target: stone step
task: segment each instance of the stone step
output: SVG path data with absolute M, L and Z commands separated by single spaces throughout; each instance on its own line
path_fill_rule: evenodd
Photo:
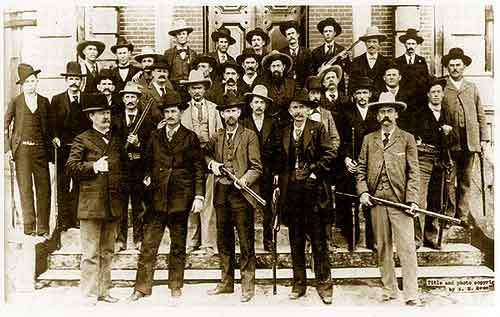
M 418 265 L 420 266 L 461 265 L 466 266 L 483 265 L 483 254 L 476 248 L 468 244 L 444 244 L 442 250 L 434 250 L 429 248 L 423 247 L 417 251 Z M 346 249 L 340 248 L 334 252 L 330 252 L 330 263 L 333 268 L 344 268 L 355 267 L 359 268 L 368 267 L 376 267 L 377 263 L 376 254 L 370 250 L 366 249 L 358 249 L 354 252 L 350 252 Z M 71 252 L 64 250 L 60 250 L 52 253 L 49 257 L 48 268 L 54 270 L 78 270 L 80 267 L 81 255 L 80 251 Z M 186 269 L 216 269 L 220 267 L 220 261 L 217 254 L 211 256 L 195 252 L 188 255 L 186 261 Z M 113 269 L 121 269 L 132 270 L 137 268 L 139 252 L 135 250 L 127 250 L 115 254 L 112 266 Z M 272 268 L 272 254 L 263 250 L 258 248 L 256 251 L 256 265 L 258 269 L 267 269 Z M 279 246 L 278 251 L 278 268 L 291 268 L 292 264 L 289 246 Z M 168 248 L 164 248 L 160 250 L 157 258 L 156 269 L 168 269 Z M 239 251 L 237 247 L 236 253 L 237 263 L 239 259 Z M 399 265 L 399 260 L 395 253 L 395 260 L 397 265 Z M 307 254 L 308 262 L 311 258 L 311 254 Z
M 419 267 L 417 272 L 419 285 L 422 289 L 436 289 L 454 286 L 460 283 L 475 286 L 481 285 L 481 291 L 494 291 L 494 271 L 484 266 L 430 266 L 428 267 Z M 332 273 L 333 284 L 373 284 L 380 285 L 380 272 L 378 268 L 333 268 Z M 36 288 L 60 286 L 78 286 L 80 279 L 80 270 L 49 270 L 38 277 Z M 211 283 L 219 281 L 221 274 L 220 270 L 186 270 L 185 275 L 185 283 Z M 112 270 L 112 283 L 114 287 L 133 287 L 136 275 L 136 270 Z M 256 273 L 256 281 L 260 284 L 272 284 L 272 269 L 258 269 Z M 277 280 L 280 285 L 287 285 L 291 283 L 292 269 L 277 269 Z M 155 285 L 168 284 L 168 270 L 156 270 L 154 276 Z M 307 278 L 311 281 L 314 277 L 314 273 L 307 268 Z M 240 271 L 235 270 L 235 279 L 239 283 Z M 401 278 L 401 269 L 397 268 L 396 273 L 399 279 Z

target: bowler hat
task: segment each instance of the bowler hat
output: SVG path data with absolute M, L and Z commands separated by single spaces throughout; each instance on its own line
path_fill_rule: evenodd
M 67 72 L 59 74 L 62 76 L 69 77 L 69 76 L 78 77 L 85 77 L 88 75 L 86 74 L 82 74 L 81 67 L 79 63 L 75 61 L 71 61 L 67 63 L 66 67 L 66 71 Z
M 338 81 L 340 81 L 342 77 L 343 73 L 342 68 L 338 65 L 331 65 L 333 66 L 328 66 L 322 69 L 320 69 L 318 76 L 320 79 L 321 83 L 323 83 L 324 78 L 326 75 L 328 73 L 332 71 L 335 72 L 338 79 Z
M 32 75 L 36 75 L 42 71 L 40 70 L 34 70 L 32 66 L 28 64 L 26 64 L 22 63 L 18 65 L 18 72 L 19 80 L 15 83 L 18 84 L 23 84 L 26 79 L 30 76 Z
M 443 56 L 442 61 L 442 65 L 446 67 L 447 66 L 448 66 L 449 61 L 453 59 L 461 59 L 467 67 L 471 64 L 472 60 L 469 56 L 465 55 L 463 50 L 460 48 L 451 48 L 448 53 L 447 55 Z
M 279 28 L 281 33 L 285 36 L 286 36 L 286 31 L 291 28 L 294 28 L 298 33 L 299 31 L 299 24 L 298 22 L 294 20 L 289 20 L 291 21 L 286 21 L 282 23 L 281 23 Z
M 308 91 L 315 90 L 320 90 L 322 89 L 321 82 L 321 78 L 318 76 L 308 76 L 305 81 L 305 85 L 304 86 Z
M 224 100 L 223 104 L 217 105 L 216 109 L 220 111 L 222 111 L 235 107 L 242 108 L 246 106 L 246 104 L 245 100 L 242 96 L 229 94 L 224 96 Z
M 383 41 L 386 40 L 386 35 L 380 32 L 377 26 L 369 26 L 366 31 L 366 33 L 362 36 L 359 37 L 359 39 L 363 41 L 367 41 L 369 39 L 375 38 L 379 40 L 379 41 Z
M 105 69 L 101 69 L 97 75 L 95 80 L 97 84 L 99 84 L 101 80 L 108 79 L 110 79 L 115 85 L 115 80 L 116 78 L 111 69 L 109 69 L 103 68 Z
M 105 49 L 105 45 L 103 42 L 95 40 L 85 40 L 78 43 L 77 48 L 77 53 L 80 58 L 85 59 L 85 57 L 83 53 L 83 51 L 87 46 L 92 45 L 96 47 L 98 51 L 98 53 L 97 57 L 98 57 L 102 54 Z
M 367 89 L 372 90 L 373 86 L 373 80 L 370 78 L 365 76 L 361 76 L 359 77 L 355 77 L 351 79 L 353 88 L 353 92 L 355 92 L 360 89 Z
M 268 102 L 273 102 L 273 99 L 269 97 L 268 93 L 268 89 L 263 85 L 257 85 L 253 88 L 252 92 L 246 92 L 244 95 L 244 96 L 247 100 L 247 101 L 254 96 L 261 98 Z
M 208 63 L 214 70 L 217 66 L 217 62 L 215 58 L 209 55 L 205 54 L 201 55 L 199 55 L 195 58 L 191 64 L 191 69 L 197 69 L 198 65 L 201 63 Z
M 430 90 L 433 86 L 438 85 L 439 85 L 444 89 L 447 83 L 447 78 L 445 77 L 437 77 L 433 76 L 429 78 L 428 83 L 428 90 Z
M 237 42 L 236 41 L 232 36 L 231 38 L 231 34 L 230 30 L 223 26 L 218 29 L 211 34 L 212 41 L 217 42 L 219 38 L 226 38 L 228 41 L 230 46 Z
M 258 27 L 252 30 L 247 33 L 245 38 L 248 43 L 251 43 L 252 39 L 253 36 L 256 35 L 261 36 L 265 43 L 266 46 L 269 42 L 269 38 L 270 39 L 268 35 L 265 31 Z
M 390 92 L 382 92 L 379 96 L 379 100 L 376 102 L 369 103 L 367 106 L 377 111 L 382 107 L 391 107 L 395 108 L 398 112 L 403 112 L 407 107 L 406 103 L 400 101 L 396 101 L 394 95 Z
M 111 109 L 111 108 L 105 95 L 101 93 L 83 93 L 81 97 L 81 101 L 82 109 L 83 112 L 87 112 L 103 110 L 107 110 Z
M 179 110 L 185 110 L 188 106 L 184 103 L 183 103 L 179 93 L 174 90 L 172 90 L 168 89 L 165 94 L 162 98 L 162 102 L 158 106 L 158 110 L 163 110 L 170 107 L 175 107 L 175 106 L 179 108 Z
M 245 60 L 247 58 L 253 58 L 258 62 L 256 63 L 260 64 L 262 57 L 261 55 L 257 54 L 256 54 L 254 50 L 250 48 L 245 48 L 241 54 L 236 58 L 237 63 L 241 65 Z
M 418 32 L 416 29 L 410 28 L 408 29 L 407 29 L 406 33 L 400 36 L 399 37 L 399 41 L 404 44 L 405 44 L 408 39 L 413 39 L 418 43 L 416 44 L 420 44 L 424 41 L 423 37 L 422 37 L 417 34 Z
M 182 31 L 187 31 L 189 35 L 193 30 L 193 28 L 188 26 L 187 25 L 185 21 L 186 20 L 180 19 L 174 21 L 174 25 L 172 29 L 167 33 L 172 36 L 176 36 L 177 34 L 178 33 Z
M 263 69 L 268 70 L 272 62 L 276 60 L 281 60 L 285 66 L 284 73 L 285 75 L 290 70 L 293 64 L 293 60 L 292 59 L 289 55 L 285 54 L 282 53 L 277 50 L 273 50 L 265 56 L 263 58 L 261 62 Z
M 127 81 L 124 87 L 119 93 L 121 95 L 128 93 L 132 93 L 135 94 L 139 96 L 142 94 L 142 86 L 132 81 Z
M 189 76 L 187 80 L 180 80 L 179 83 L 181 85 L 190 85 L 202 83 L 208 86 L 207 90 L 211 85 L 212 83 L 210 78 L 206 78 L 201 70 L 196 70 L 194 69 L 190 71 Z
M 238 64 L 233 61 L 229 60 L 227 60 L 227 61 L 221 64 L 220 67 L 221 72 L 224 73 L 226 69 L 227 68 L 231 68 L 235 69 L 238 73 L 240 77 L 243 76 L 244 72 L 244 70 L 241 65 Z
M 117 38 L 117 41 L 115 45 L 111 46 L 110 51 L 111 49 L 112 53 L 116 54 L 116 50 L 119 48 L 125 47 L 128 48 L 129 51 L 132 52 L 134 48 L 133 44 L 129 43 L 125 38 L 120 36 L 120 37 Z
M 342 31 L 342 29 L 340 25 L 334 18 L 330 17 L 323 20 L 318 23 L 317 28 L 320 33 L 323 33 L 324 28 L 327 26 L 334 26 L 335 36 L 338 36 Z
M 386 71 L 391 69 L 395 69 L 399 71 L 401 74 L 401 67 L 395 60 L 391 59 L 385 64 L 384 71 L 384 75 Z
M 138 62 L 141 63 L 143 58 L 149 57 L 153 57 L 155 61 L 159 58 L 163 57 L 164 55 L 157 53 L 155 53 L 154 49 L 151 47 L 144 47 L 141 52 L 141 54 L 139 54 L 133 58 Z
M 145 67 L 148 69 L 166 69 L 170 71 L 170 64 L 168 64 L 167 60 L 164 55 L 160 55 L 162 56 L 157 57 L 152 65 Z
M 311 107 L 313 103 L 314 102 L 309 99 L 308 90 L 304 88 L 302 88 L 296 90 L 289 106 L 293 103 L 291 102 L 298 102 L 307 106 L 310 107 Z

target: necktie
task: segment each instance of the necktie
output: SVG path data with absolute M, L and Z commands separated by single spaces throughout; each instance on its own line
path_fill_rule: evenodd
M 176 132 L 172 129 L 168 129 L 170 130 L 167 130 L 167 135 L 169 142 L 171 141 L 175 133 Z
M 73 103 L 78 104 L 78 99 L 79 99 L 77 95 L 73 97 Z
M 161 96 L 165 96 L 166 92 L 165 88 L 163 87 L 160 88 L 161 92 Z
M 328 48 L 327 55 L 333 55 L 334 53 L 334 45 L 332 44 L 328 45 L 327 44 Z
M 301 130 L 299 129 L 295 129 L 294 133 L 295 137 L 295 140 L 298 141 L 301 135 Z
M 297 53 L 296 49 L 291 49 L 291 54 L 292 58 L 296 58 L 297 54 Z
M 220 63 L 222 64 L 226 62 L 226 55 L 221 55 L 220 58 Z
M 97 72 L 97 68 L 95 64 L 91 66 L 93 67 L 92 68 L 91 72 L 93 76 L 96 76 Z
M 228 132 L 227 135 L 227 145 L 230 145 L 228 146 L 232 145 L 232 137 L 234 133 L 232 133 Z
M 135 117 L 135 114 L 128 114 L 129 122 L 128 126 L 131 126 L 134 121 Z
M 203 118 L 203 111 L 202 106 L 203 108 L 203 103 L 201 102 L 194 102 L 194 106 L 196 107 L 198 114 L 198 118 L 199 122 L 202 122 Z
M 384 137 L 383 142 L 384 147 L 386 147 L 389 141 L 389 139 L 390 133 L 384 133 Z

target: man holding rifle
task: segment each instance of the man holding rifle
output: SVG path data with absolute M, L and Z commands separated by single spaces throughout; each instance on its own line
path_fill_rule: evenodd
M 214 203 L 217 221 L 217 244 L 222 266 L 222 280 L 215 289 L 209 290 L 208 295 L 215 295 L 234 292 L 234 277 L 235 247 L 234 226 L 238 232 L 240 246 L 241 298 L 241 302 L 249 302 L 255 294 L 255 270 L 256 262 L 254 246 L 254 210 L 257 206 L 257 199 L 246 190 L 241 190 L 249 187 L 254 190 L 258 187 L 256 182 L 262 173 L 262 168 L 258 137 L 255 132 L 238 123 L 242 107 L 246 106 L 245 100 L 240 97 L 227 96 L 224 103 L 217 108 L 225 122 L 225 129 L 220 129 L 211 139 L 206 149 L 206 159 L 209 169 L 216 175 L 214 195 Z
M 382 279 L 383 289 L 382 301 L 387 301 L 398 298 L 398 287 L 393 256 L 393 236 L 401 263 L 403 282 L 403 294 L 406 305 L 412 306 L 419 305 L 417 277 L 417 260 L 414 236 L 413 210 L 418 207 L 420 184 L 416 141 L 411 134 L 398 128 L 396 122 L 399 113 L 407 108 L 405 103 L 396 101 L 391 93 L 381 93 L 379 101 L 369 104 L 370 108 L 377 112 L 377 121 L 381 124 L 381 128 L 364 137 L 356 173 L 356 188 L 363 206 L 371 207 L 371 218 L 374 231 L 378 261 Z M 393 202 L 405 203 L 412 206 L 408 212 L 388 205 L 375 205 L 371 195 Z

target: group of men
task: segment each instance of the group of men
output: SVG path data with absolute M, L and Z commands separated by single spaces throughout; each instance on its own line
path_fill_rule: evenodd
M 408 217 L 418 206 L 425 208 L 442 161 L 451 158 L 457 167 L 458 199 L 457 216 L 466 223 L 471 209 L 469 190 L 475 154 L 485 147 L 487 138 L 483 110 L 477 87 L 462 76 L 471 59 L 459 48 L 453 48 L 441 59 L 449 74 L 449 79 L 430 77 L 425 59 L 414 52 L 424 39 L 412 28 L 398 39 L 407 47 L 404 55 L 392 60 L 380 54 L 380 43 L 387 38 L 373 26 L 361 37 L 367 52 L 350 61 L 349 52 L 334 40 L 343 30 L 333 17 L 325 19 L 316 25 L 325 42 L 313 50 L 299 45 L 300 27 L 296 21 L 285 22 L 279 27 L 289 46 L 267 53 L 270 37 L 259 27 L 246 34 L 249 45 L 236 59 L 228 54 L 228 47 L 237 42 L 225 26 L 211 34 L 217 50 L 200 55 L 189 46 L 190 26 L 178 19 L 170 33 L 176 44 L 161 55 L 148 47 L 133 58 L 141 67 L 130 64 L 134 46 L 121 36 L 110 50 L 117 56 L 117 68 L 99 69 L 96 61 L 106 48 L 103 42 L 86 40 L 76 46 L 81 62 L 69 62 L 63 75 L 68 88 L 50 101 L 36 92 L 38 70 L 22 63 L 17 70 L 22 91 L 8 106 L 4 125 L 10 141 L 5 148 L 15 163 L 23 213 L 25 234 L 49 237 L 48 219 L 50 204 L 49 164 L 57 151 L 58 227 L 62 230 L 79 226 L 82 240 L 81 288 L 86 301 L 118 302 L 109 293 L 112 254 L 127 249 L 130 202 L 134 248 L 140 252 L 135 288 L 128 300 L 135 301 L 151 294 L 156 258 L 166 226 L 170 235 L 168 275 L 172 297 L 181 297 L 186 253 L 219 254 L 222 266 L 222 280 L 209 294 L 234 293 L 235 227 L 240 241 L 241 302 L 249 302 L 255 294 L 255 211 L 263 214 L 263 249 L 273 251 L 273 223 L 288 225 L 294 279 L 289 299 L 297 299 L 306 293 L 306 243 L 312 246 L 317 292 L 325 304 L 331 304 L 333 290 L 328 252 L 332 244 L 332 223 L 339 227 L 352 251 L 358 243 L 377 252 L 386 301 L 398 297 L 392 252 L 393 238 L 403 267 L 404 297 L 408 305 L 418 304 L 416 248 L 423 245 L 438 249 L 436 220 Z M 407 204 L 409 212 L 374 203 L 373 196 Z M 344 196 L 334 197 L 333 189 L 358 196 L 361 207 Z M 366 219 L 365 236 L 360 238 L 360 216 Z M 257 192 L 266 202 L 264 207 L 250 192 Z M 31 186 L 34 179 L 36 200 Z

